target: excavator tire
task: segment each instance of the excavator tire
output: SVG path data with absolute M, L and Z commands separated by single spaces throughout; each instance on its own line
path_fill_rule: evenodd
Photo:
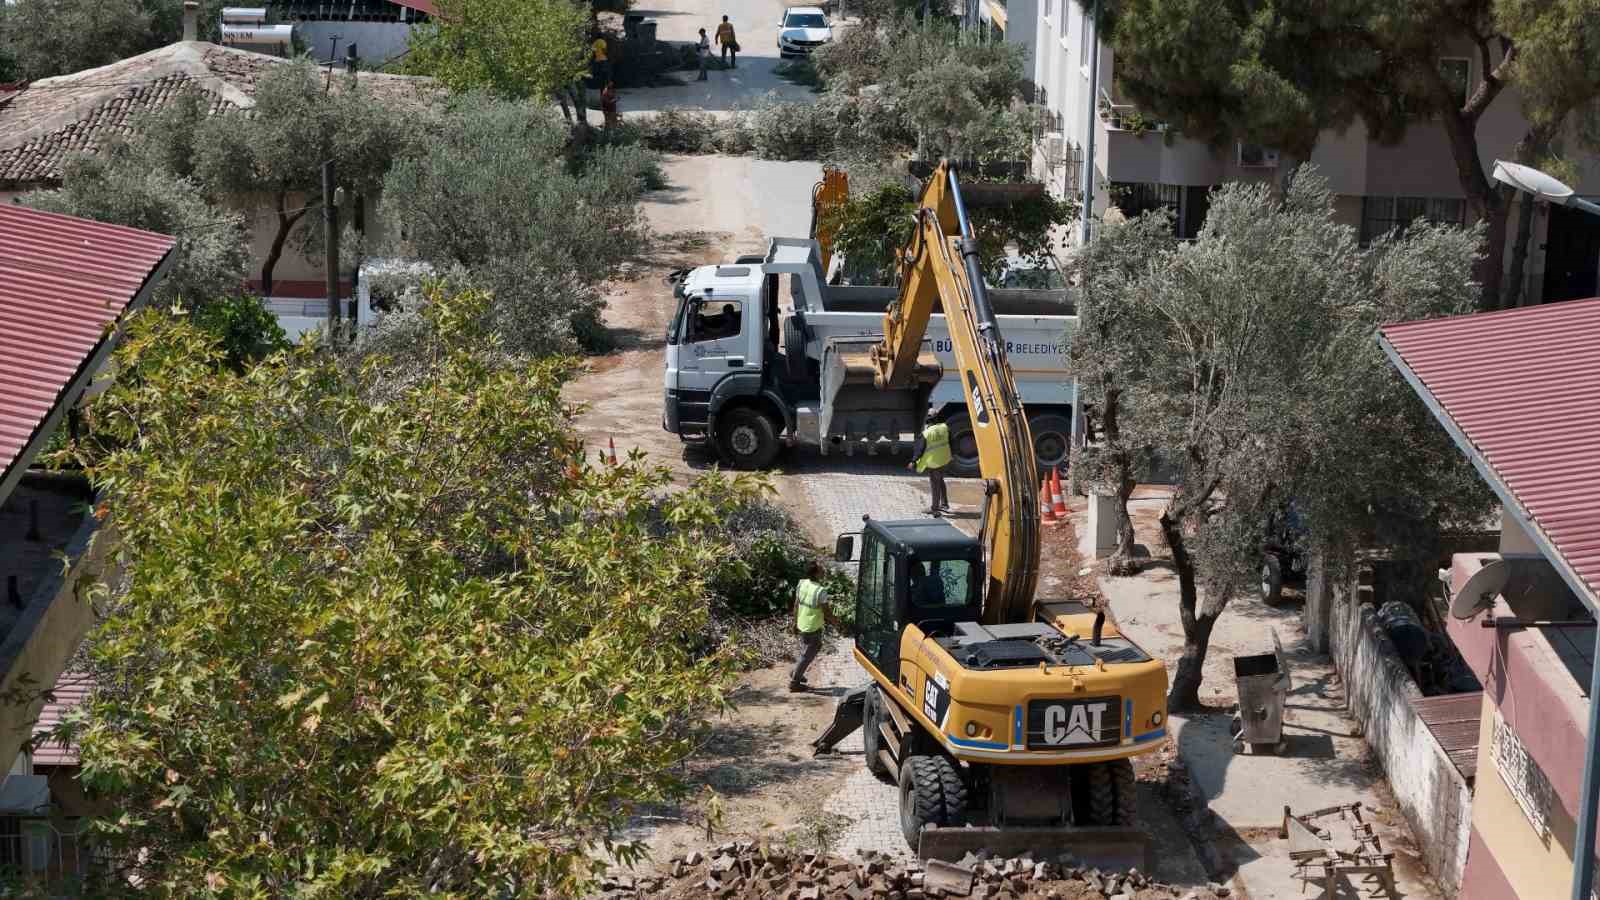
M 967 785 L 955 763 L 949 757 L 939 754 L 920 754 L 908 756 L 902 760 L 899 773 L 900 817 L 903 834 L 914 853 L 918 850 L 924 825 L 942 827 L 959 824 L 965 814 L 968 803 Z
M 1089 766 L 1087 777 L 1089 796 L 1089 812 L 1091 821 L 1087 824 L 1093 826 L 1109 826 L 1115 824 L 1117 808 L 1115 786 L 1111 765 L 1103 763 L 1094 763 Z
M 1105 765 L 1110 771 L 1115 794 L 1115 819 L 1111 824 L 1117 826 L 1133 826 L 1137 824 L 1136 778 L 1131 760 L 1124 759 L 1110 762 Z
M 879 751 L 884 748 L 885 742 L 879 728 L 884 716 L 882 705 L 884 701 L 880 689 L 873 683 L 868 687 L 864 703 L 862 727 L 864 758 L 868 771 L 880 780 L 888 782 L 893 781 L 891 773 L 879 756 Z

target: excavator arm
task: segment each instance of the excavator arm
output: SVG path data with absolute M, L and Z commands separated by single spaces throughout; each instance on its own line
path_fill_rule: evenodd
M 900 293 L 884 316 L 884 340 L 871 350 L 875 382 L 880 389 L 910 387 L 917 377 L 917 360 L 931 315 L 940 308 L 946 317 L 986 491 L 981 534 L 988 572 L 983 613 L 985 625 L 1030 621 L 1041 553 L 1036 467 L 1029 428 L 982 275 L 978 248 L 962 197 L 955 167 L 947 160 L 934 169 L 919 200 L 914 233 L 898 259 Z

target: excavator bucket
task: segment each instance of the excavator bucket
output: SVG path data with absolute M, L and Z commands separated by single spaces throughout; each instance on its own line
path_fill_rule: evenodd
M 850 691 L 840 698 L 836 706 L 834 720 L 825 731 L 813 743 L 813 756 L 832 750 L 836 744 L 861 727 L 863 720 L 864 701 L 869 687 L 862 687 Z
M 1039 861 L 1059 861 L 1062 856 L 1071 857 L 1075 864 L 1111 870 L 1150 870 L 1148 834 L 1135 827 L 1074 827 L 968 826 L 964 827 L 927 827 L 922 831 L 918 852 L 919 858 L 958 862 L 968 854 L 986 850 L 992 856 L 1006 858 L 1026 857 Z

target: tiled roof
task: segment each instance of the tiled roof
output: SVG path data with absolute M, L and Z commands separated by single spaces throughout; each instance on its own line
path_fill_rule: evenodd
M 131 228 L 35 210 L 12 204 L 0 204 L 0 503 L 5 498 L 31 451 L 43 437 L 40 428 L 88 375 L 112 325 L 149 284 L 175 244 L 173 238 Z
M 1382 341 L 1402 370 L 1508 506 L 1536 532 L 1533 537 L 1554 552 L 1551 562 L 1568 577 L 1569 586 L 1593 608 L 1600 599 L 1600 302 L 1599 298 L 1502 311 L 1397 324 L 1382 328 Z
M 79 760 L 77 747 L 58 740 L 41 740 L 41 738 L 61 723 L 66 714 L 85 700 L 94 684 L 91 676 L 82 673 L 64 672 L 51 690 L 52 699 L 44 705 L 33 730 L 35 741 L 33 760 L 34 766 L 76 766 Z
M 209 112 L 252 109 L 256 84 L 271 68 L 289 63 L 285 59 L 203 42 L 179 42 L 95 69 L 38 81 L 10 94 L 0 94 L 0 187 L 15 188 L 58 183 L 66 157 L 76 152 L 95 152 L 112 137 L 128 134 L 139 115 L 164 108 L 186 89 L 199 88 L 209 96 Z M 398 102 L 421 103 L 436 90 L 431 79 L 363 72 L 358 78 L 364 90 Z M 347 82 L 338 76 L 332 80 L 337 88 Z

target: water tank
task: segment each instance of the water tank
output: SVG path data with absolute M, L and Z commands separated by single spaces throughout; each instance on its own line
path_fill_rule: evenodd
M 265 25 L 267 18 L 267 10 L 263 7 L 225 7 L 222 11 L 222 23 L 234 25 Z
M 289 24 L 252 26 L 232 25 L 224 24 L 221 29 L 222 33 L 222 44 L 232 46 L 245 45 L 254 46 L 287 47 L 291 44 L 293 26 Z

